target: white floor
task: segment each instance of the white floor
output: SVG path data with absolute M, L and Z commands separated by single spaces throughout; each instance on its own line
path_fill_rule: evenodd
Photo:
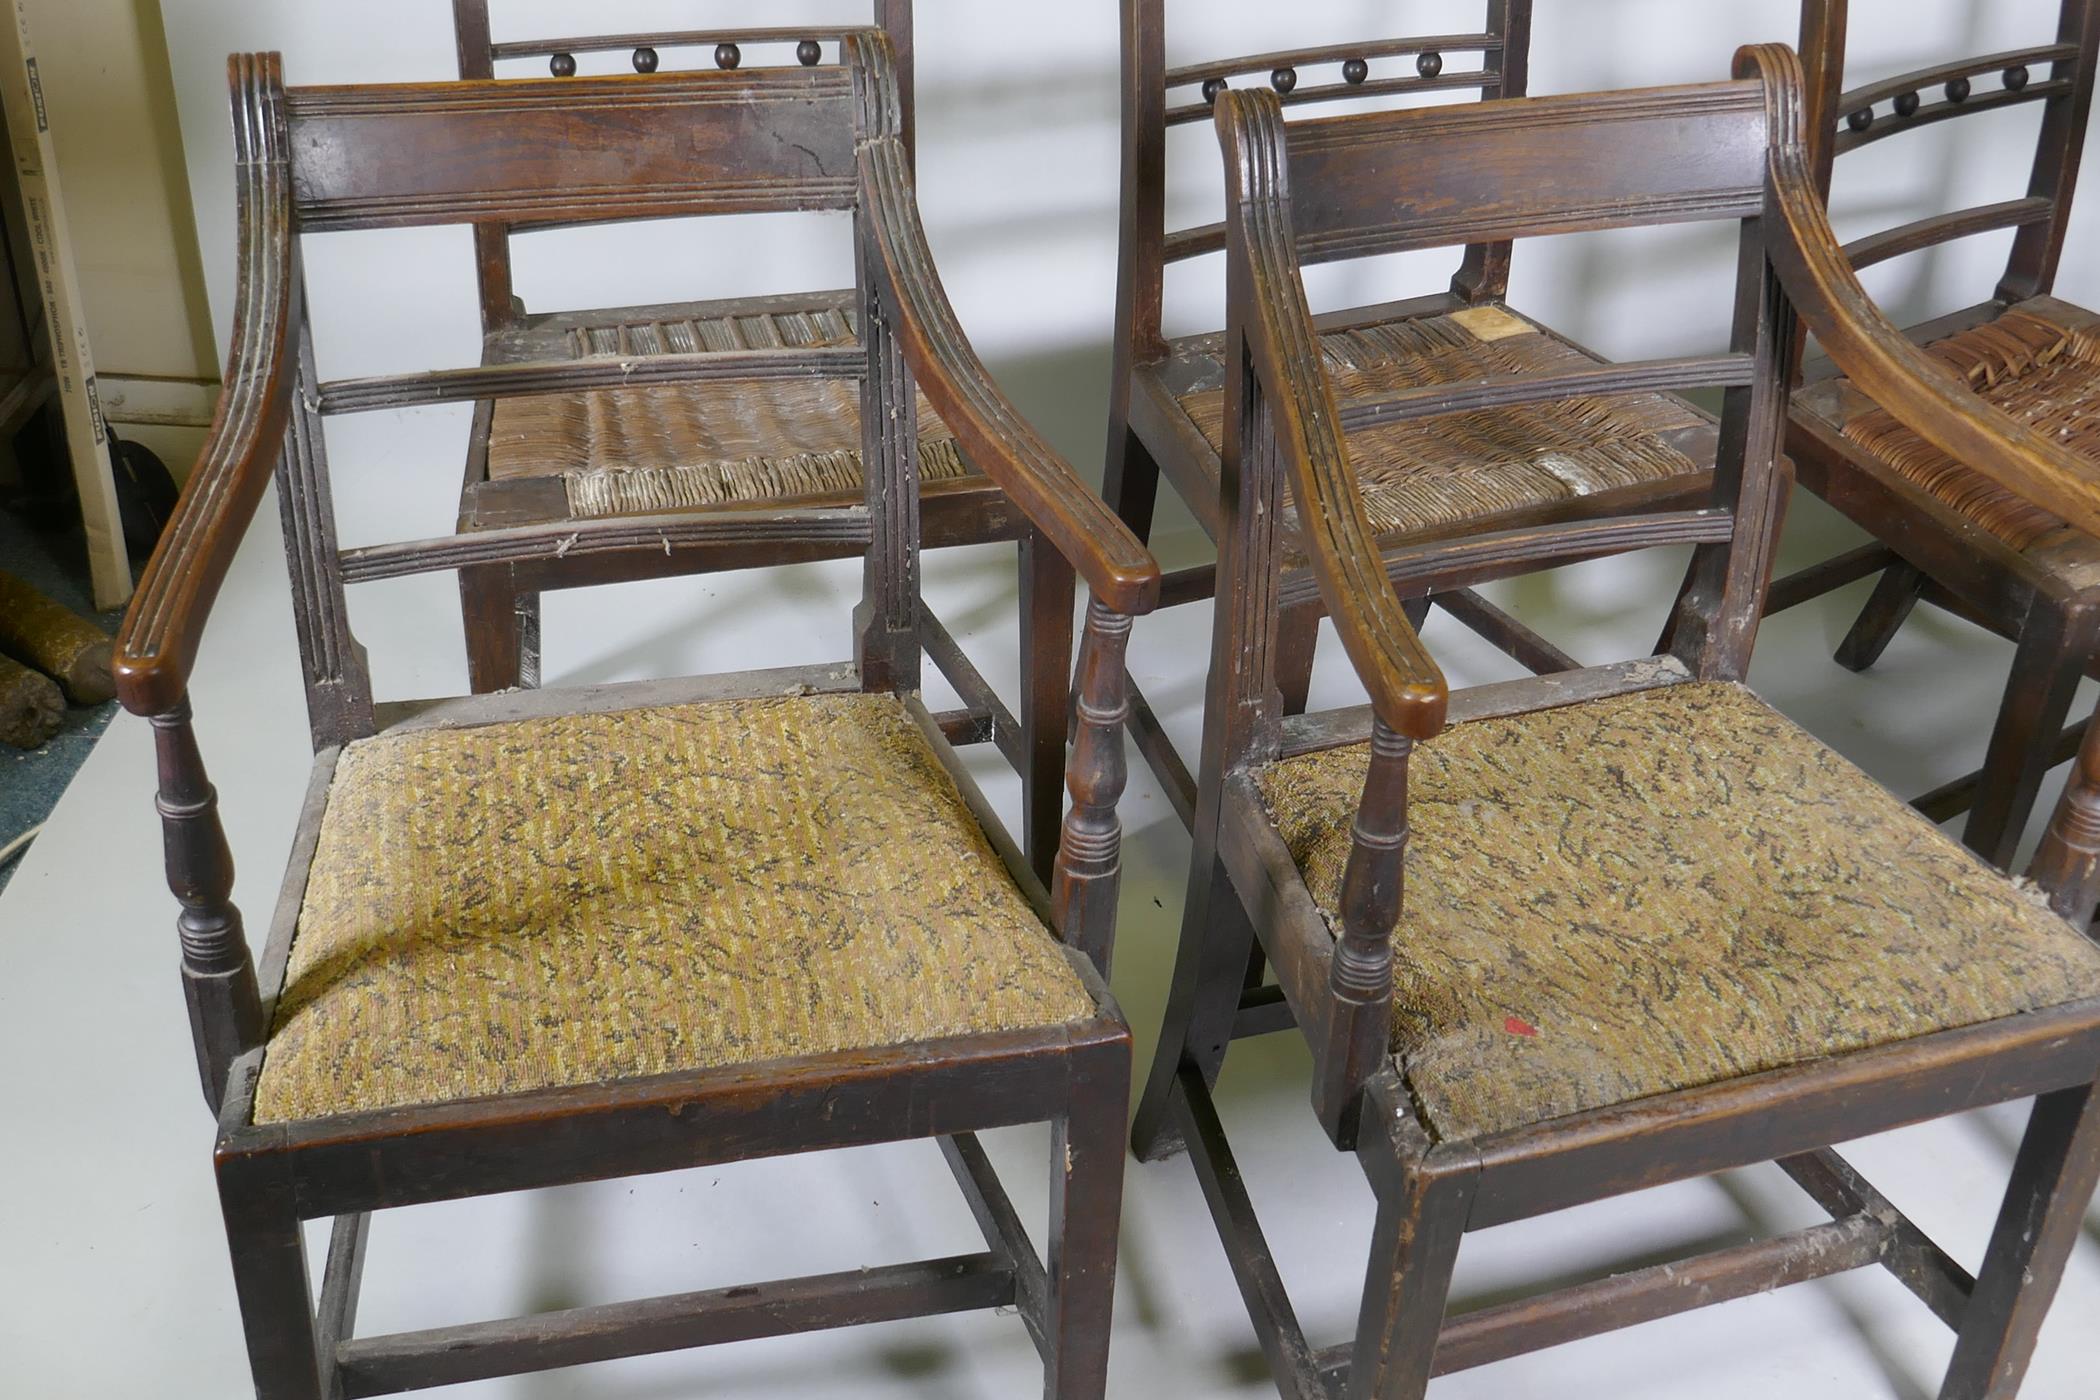
M 224 1397 L 245 1393 L 244 1361 L 207 1164 L 212 1122 L 200 1102 L 175 973 L 174 905 L 160 882 L 147 729 L 128 717 L 111 729 L 0 903 L 0 1396 L 13 1400 Z M 375 1223 L 360 1330 L 389 1330 L 975 1249 L 973 1227 L 932 1147 L 913 1145 L 401 1211 Z M 1434 1397 L 1927 1397 L 1949 1350 L 1945 1332 L 1904 1290 L 1878 1274 L 1814 1284 L 1438 1381 Z M 1767 696 L 1901 791 L 1917 792 L 1961 771 L 1979 756 L 2009 649 L 1942 615 L 1920 613 L 1871 675 L 1851 676 L 1827 658 L 1864 585 L 1772 623 L 1755 677 Z M 1007 1397 L 1037 1386 L 1035 1357 L 1016 1318 L 981 1314 L 654 1358 L 460 1389 L 479 1397 Z M 243 875 L 238 896 L 257 924 L 270 904 L 305 772 L 306 744 L 272 510 L 267 508 L 231 578 L 198 675 L 195 710 Z M 832 567 L 566 595 L 549 606 L 550 681 L 812 660 L 839 650 L 854 570 Z M 1110 1390 L 1117 1396 L 1257 1397 L 1274 1394 L 1187 1163 L 1130 1167 Z M 1278 1036 L 1235 1052 L 1223 1106 L 1303 1319 L 1320 1343 L 1346 1335 L 1360 1281 L 1370 1202 L 1354 1163 L 1324 1147 L 1307 1110 L 1304 1051 Z M 1767 1168 L 1670 1188 L 1470 1239 L 1460 1265 L 1460 1297 L 1476 1301 L 1810 1221 L 1811 1209 Z M 2023 1120 L 2016 1106 L 1855 1145 L 1862 1168 L 1967 1262 L 1978 1258 Z M 1134 764 L 1117 992 L 1138 1033 L 1141 1071 L 1160 1015 L 1186 861 L 1186 840 L 1142 766 Z M 1588 568 L 1496 591 L 1588 662 L 1646 651 L 1680 567 L 1672 554 Z M 460 650 L 446 589 L 400 588 L 359 599 L 358 622 L 390 693 L 428 675 L 457 686 Z M 2100 1362 L 2100 1213 L 2074 1256 L 2025 1394 L 2038 1400 L 2093 1396 Z M 1012 585 L 1007 553 L 975 550 L 930 559 L 930 594 L 1000 685 L 1012 679 Z M 1190 608 L 1139 625 L 1134 671 L 1189 743 L 1197 726 L 1208 617 Z M 1044 1133 L 1015 1130 L 990 1143 L 1031 1220 L 1041 1217 Z M 1440 616 L 1428 636 L 1459 684 L 1513 669 Z M 1798 508 L 1787 554 L 1794 563 L 1850 542 L 1850 531 L 1811 502 Z M 1323 651 L 1320 695 L 1347 701 L 1353 685 L 1335 647 Z M 1191 553 L 1184 525 L 1169 550 Z

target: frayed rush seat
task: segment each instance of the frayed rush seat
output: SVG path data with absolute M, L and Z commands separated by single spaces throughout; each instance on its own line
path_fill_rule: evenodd
M 1410 839 L 1395 956 L 1392 1048 L 1427 1129 L 1450 1142 L 2100 995 L 2100 949 L 1862 773 L 1737 685 L 1689 683 L 1515 716 L 1460 724 L 1414 750 L 1409 785 Z M 1362 744 L 1283 760 L 1257 771 L 1265 807 L 1331 927 L 1340 928 L 1339 889 L 1368 758 Z
M 2049 296 L 2015 304 L 1995 318 L 1944 337 L 1927 346 L 1928 354 L 1958 374 L 1983 399 L 2092 462 L 2091 483 L 2100 491 L 2100 315 Z M 1867 451 L 1898 484 L 1929 496 L 2032 560 L 2089 571 L 2100 566 L 2100 542 L 1936 449 L 1859 393 L 1848 380 L 1838 378 L 1802 391 L 1795 404 Z
M 1090 995 L 999 859 L 917 726 L 894 696 L 854 694 L 721 702 L 385 735 L 348 744 L 338 759 L 255 1098 L 258 1124 L 1073 1022 L 1095 1014 Z
M 1346 441 L 1370 522 L 1382 539 L 1400 538 L 1559 506 L 1595 494 L 1683 477 L 1689 484 L 1712 466 L 1712 425 L 1678 398 L 1647 393 L 1599 398 L 1577 398 L 1387 424 L 1350 431 Z M 1330 331 L 1320 336 L 1321 357 L 1341 407 L 1419 387 L 1579 369 L 1599 362 L 1505 306 L 1493 305 Z M 1218 358 L 1219 336 L 1174 342 L 1174 359 L 1154 370 L 1181 411 L 1209 444 L 1213 471 L 1225 439 L 1224 369 Z M 1295 539 L 1297 516 L 1292 508 L 1285 527 Z
M 854 506 L 864 502 L 858 380 L 840 377 L 700 381 L 499 399 L 493 407 L 488 440 L 487 482 L 473 487 L 479 509 L 503 525 L 547 518 L 581 519 L 757 504 Z M 836 298 L 781 298 L 739 314 L 698 315 L 677 307 L 619 318 L 534 317 L 521 329 L 494 333 L 487 358 L 493 363 L 533 359 L 644 358 L 760 349 L 849 347 L 859 344 L 858 313 L 841 294 Z M 949 430 L 922 395 L 917 398 L 921 482 L 989 482 L 967 466 Z M 558 482 L 558 495 L 517 483 Z M 525 517 L 508 507 L 529 502 Z

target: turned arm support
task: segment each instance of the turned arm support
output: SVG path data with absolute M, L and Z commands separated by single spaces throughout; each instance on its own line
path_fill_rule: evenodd
M 239 912 L 232 901 L 233 863 L 191 722 L 187 684 L 206 619 L 239 543 L 271 478 L 289 418 L 294 379 L 290 348 L 296 298 L 281 78 L 274 55 L 237 55 L 230 63 L 239 182 L 240 279 L 224 384 L 207 440 L 118 632 L 114 665 L 120 698 L 127 709 L 151 720 L 159 777 L 156 807 L 161 817 L 168 884 L 182 907 L 178 920 L 184 986 L 204 1096 L 216 1112 L 234 1059 L 262 1042 L 264 1029 L 255 975 Z
M 2062 795 L 2028 870 L 2029 877 L 2047 892 L 2052 909 L 2079 928 L 2091 932 L 2096 910 L 2100 908 L 2100 721 L 2089 725 Z
M 1056 929 L 1064 940 L 1089 956 L 1105 980 L 1110 972 L 1120 872 L 1121 824 L 1116 809 L 1128 779 L 1123 730 L 1130 716 L 1125 656 L 1133 618 L 1110 608 L 1097 597 L 1089 601 L 1080 649 L 1074 704 L 1073 746 L 1067 762 L 1067 783 L 1072 802 L 1063 824 L 1053 877 L 1052 908 Z

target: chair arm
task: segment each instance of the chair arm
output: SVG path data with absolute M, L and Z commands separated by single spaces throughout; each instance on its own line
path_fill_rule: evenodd
M 1349 461 L 1331 385 L 1321 367 L 1292 234 L 1281 106 L 1268 93 L 1232 91 L 1221 95 L 1216 121 L 1231 181 L 1228 246 L 1235 296 L 1234 318 L 1249 347 L 1279 449 L 1290 473 L 1299 522 L 1321 595 L 1379 719 L 1399 735 L 1418 740 L 1432 737 L 1443 728 L 1449 686 L 1396 600 Z
M 1161 569 L 1147 548 L 1022 418 L 992 381 L 962 331 L 934 268 L 917 211 L 904 142 L 896 135 L 879 135 L 861 142 L 859 159 L 860 197 L 876 287 L 917 385 L 959 441 L 968 459 L 996 482 L 1088 583 L 1095 597 L 1113 611 L 1128 615 L 1148 613 L 1157 603 Z
M 240 277 L 224 382 L 206 442 L 122 622 L 116 641 L 114 668 L 119 695 L 126 708 L 141 715 L 166 712 L 182 700 L 207 614 L 270 478 L 288 421 L 294 379 L 288 347 L 295 311 L 294 241 L 282 91 L 275 55 L 236 55 L 231 61 L 239 190 Z
M 1775 270 L 1796 310 L 1836 366 L 1876 404 L 1941 451 L 2090 534 L 2100 535 L 2100 493 L 2091 485 L 2092 464 L 1983 400 L 1953 373 L 1905 337 L 1869 298 L 1835 237 L 1813 176 L 1801 123 L 1797 83 L 1770 79 L 1775 70 L 1792 68 L 1798 80 L 1798 59 L 1779 46 L 1756 46 L 1737 55 L 1738 76 L 1765 74 L 1777 128 L 1768 163 L 1767 222 L 1775 226 L 1766 241 Z

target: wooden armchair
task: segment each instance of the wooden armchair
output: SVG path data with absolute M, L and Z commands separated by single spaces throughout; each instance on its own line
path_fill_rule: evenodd
M 1800 71 L 1787 48 L 1746 49 L 1734 83 L 1291 122 L 1265 92 L 1223 96 L 1217 119 L 1229 166 L 1228 434 L 1217 615 L 1188 901 L 1170 1011 L 1133 1137 L 1143 1158 L 1187 1148 L 1284 1395 L 1418 1398 L 1432 1376 L 1871 1263 L 1887 1267 L 1958 1333 L 1945 1397 L 2011 1396 L 2100 1172 L 2100 948 L 1743 688 L 1761 607 L 1795 333 L 1791 293 L 1838 360 L 1922 431 L 2052 503 L 2070 497 L 2068 455 L 1933 371 L 1867 304 L 1830 241 L 1802 145 Z M 1726 387 L 1717 472 L 1701 504 L 1384 552 L 1350 467 L 1345 417 L 1305 299 L 1297 250 L 1309 243 L 1369 251 L 1684 220 L 1742 221 L 1737 323 L 1725 355 L 1402 390 L 1363 411 L 1419 423 L 1475 408 L 1699 381 Z M 1496 558 L 1533 565 L 1666 538 L 1698 546 L 1668 655 L 1449 694 L 1389 583 Z M 1233 1039 L 1296 1027 L 1313 1050 L 1312 1106 L 1335 1146 L 1357 1153 L 1379 1205 L 1355 1340 L 1318 1350 L 1300 1329 L 1213 1105 L 1212 1088 Z M 1832 1218 L 1797 1233 L 1446 1317 L 1451 1270 L 1464 1233 L 1679 1179 L 1773 1159 Z M 1982 1272 L 1973 1279 L 1829 1148 L 1830 1143 L 2029 1094 L 2040 1096 Z M 1366 708 L 1292 718 L 1277 702 L 1278 619 L 1296 601 L 1280 507 L 1288 484 L 1318 591 L 1371 698 Z M 2069 914 L 2090 914 L 2100 791 L 2078 791 L 2044 865 Z M 1242 988 L 1257 940 L 1278 977 L 1274 997 Z
M 1788 445 L 1803 483 L 1878 540 L 1775 585 L 1772 607 L 1790 606 L 1875 572 L 1876 590 L 1835 654 L 1851 670 L 1872 666 L 1921 597 L 2015 642 L 2015 658 L 1982 768 L 1917 800 L 1936 821 L 1968 809 L 1966 844 L 2002 867 L 2012 862 L 2042 779 L 2077 743 L 2077 730 L 2061 732 L 2078 680 L 2092 668 L 2100 638 L 2100 544 L 2043 503 L 2010 490 L 1974 461 L 1948 455 L 1827 360 L 1812 362 L 1795 403 Z M 2084 461 L 2089 491 L 2100 479 L 2100 315 L 2050 296 L 2062 254 L 2100 55 L 2100 2 L 2064 0 L 2055 43 L 1948 63 L 1842 92 L 1848 19 L 1847 0 L 1805 0 L 1802 35 L 1817 176 L 1827 194 L 1835 158 L 1942 121 L 2029 103 L 2041 108 L 2035 160 L 2027 197 L 1929 217 L 1856 241 L 1844 250 L 1857 269 L 1971 236 L 2016 230 L 2006 273 L 1990 299 L 1904 332 L 1993 405 L 2048 433 Z
M 973 1308 L 1017 1307 L 1044 1355 L 1048 1396 L 1103 1393 L 1128 1073 L 1129 1035 L 1105 988 L 1118 870 L 1122 646 L 1159 583 L 1148 553 L 1008 406 L 970 351 L 937 280 L 918 226 L 885 38 L 867 30 L 844 37 L 844 64 L 647 77 L 285 90 L 274 54 L 232 60 L 243 261 L 226 388 L 209 442 L 118 638 L 121 698 L 155 728 L 170 884 L 181 903 L 182 966 L 204 1091 L 219 1118 L 216 1165 L 257 1394 L 275 1400 L 373 1394 L 674 1348 Z M 302 288 L 300 237 L 315 230 L 715 213 L 752 208 L 849 212 L 862 273 L 853 345 L 658 356 L 650 382 L 783 381 L 818 371 L 859 381 L 866 492 L 860 505 L 541 524 L 352 549 L 337 548 L 319 415 L 387 402 L 479 401 L 605 383 L 622 371 L 604 361 L 492 366 L 356 384 L 317 381 Z M 982 1253 L 402 1335 L 352 1334 L 369 1212 L 414 1203 L 872 1142 L 937 1138 L 987 1236 Z M 854 546 L 867 560 L 851 660 L 830 666 L 403 704 L 377 704 L 343 606 L 346 585 L 427 571 L 623 559 L 706 543 L 802 549 L 809 542 Z M 930 634 L 919 595 L 920 492 L 910 398 L 915 382 L 969 454 L 1091 586 L 1065 837 L 1050 889 L 1037 882 L 950 747 L 989 740 L 1005 721 L 999 700 L 972 678 L 965 710 L 931 714 L 915 692 Z M 230 899 L 232 868 L 185 699 L 205 617 L 276 463 L 318 761 L 259 973 Z M 997 1124 L 1053 1122 L 1050 1251 L 1041 1263 L 972 1132 Z M 309 1290 L 299 1222 L 335 1221 L 317 1312 Z
M 1398 389 L 1462 384 L 1515 373 L 1605 374 L 1598 356 L 1506 305 L 1511 249 L 1505 238 L 1467 245 L 1448 293 L 1323 314 L 1316 321 L 1321 356 L 1341 404 L 1350 464 L 1381 550 L 1391 553 L 1621 512 L 1679 507 L 1706 494 L 1717 445 L 1712 418 L 1675 395 L 1696 379 L 1651 377 L 1640 392 L 1546 404 L 1466 403 L 1433 431 L 1377 407 Z M 1168 340 L 1162 329 L 1166 267 L 1225 248 L 1225 225 L 1168 230 L 1165 186 L 1167 129 L 1208 119 L 1218 96 L 1240 84 L 1269 85 L 1284 108 L 1367 98 L 1477 91 L 1483 99 L 1522 97 L 1528 82 L 1533 0 L 1485 0 L 1479 32 L 1367 41 L 1166 68 L 1166 0 L 1122 0 L 1123 195 L 1117 332 L 1104 494 L 1139 537 L 1148 539 L 1162 473 L 1216 544 L 1222 540 L 1222 463 L 1230 438 L 1226 336 L 1214 333 Z M 1536 672 L 1573 669 L 1577 661 L 1472 590 L 1473 585 L 1529 570 L 1487 554 L 1458 569 L 1412 567 L 1392 577 L 1417 625 L 1433 602 Z M 1293 593 L 1277 665 L 1287 714 L 1302 710 L 1314 660 L 1320 598 L 1309 588 Z M 1195 784 L 1141 693 L 1133 692 L 1133 732 L 1185 822 L 1193 817 Z M 1175 605 L 1212 596 L 1213 565 L 1171 572 L 1162 599 Z M 1297 252 L 1307 264 L 1349 259 L 1363 250 L 1345 238 L 1303 240 Z M 1286 555 L 1301 566 L 1308 550 L 1289 484 L 1284 496 Z M 1599 554 L 1631 546 L 1599 537 Z
M 814 363 L 804 375 L 757 381 L 722 373 L 688 380 L 638 374 L 569 390 L 484 400 L 476 404 L 457 525 L 462 534 L 714 508 L 729 517 L 851 505 L 863 492 L 854 381 Z M 508 366 L 562 359 L 641 362 L 681 355 L 734 355 L 749 350 L 839 351 L 857 344 L 859 308 L 853 289 L 646 306 L 529 312 L 513 293 L 511 240 L 571 220 L 482 221 L 474 225 L 486 365 Z M 1066 561 L 967 454 L 956 431 L 922 394 L 917 400 L 923 544 L 927 547 L 1018 541 L 1024 642 L 1032 681 L 996 741 L 1023 766 L 1025 847 L 1040 877 L 1049 878 L 1060 816 L 1067 696 L 1052 678 L 1071 663 L 1074 580 Z M 543 591 L 851 555 L 862 547 L 851 540 L 809 540 L 794 546 L 733 535 L 662 551 L 593 559 L 565 557 L 460 570 L 471 683 L 477 692 L 538 684 Z M 576 74 L 579 54 L 627 51 L 637 73 L 675 77 L 662 67 L 675 53 L 699 49 L 724 71 L 767 61 L 809 67 L 835 51 L 843 33 L 835 27 L 710 30 L 493 40 L 489 0 L 452 0 L 461 79 L 489 79 L 544 60 L 558 79 Z M 911 0 L 874 0 L 873 12 L 895 55 L 902 139 L 911 150 Z M 933 659 L 950 678 L 970 665 L 937 620 L 928 616 Z

